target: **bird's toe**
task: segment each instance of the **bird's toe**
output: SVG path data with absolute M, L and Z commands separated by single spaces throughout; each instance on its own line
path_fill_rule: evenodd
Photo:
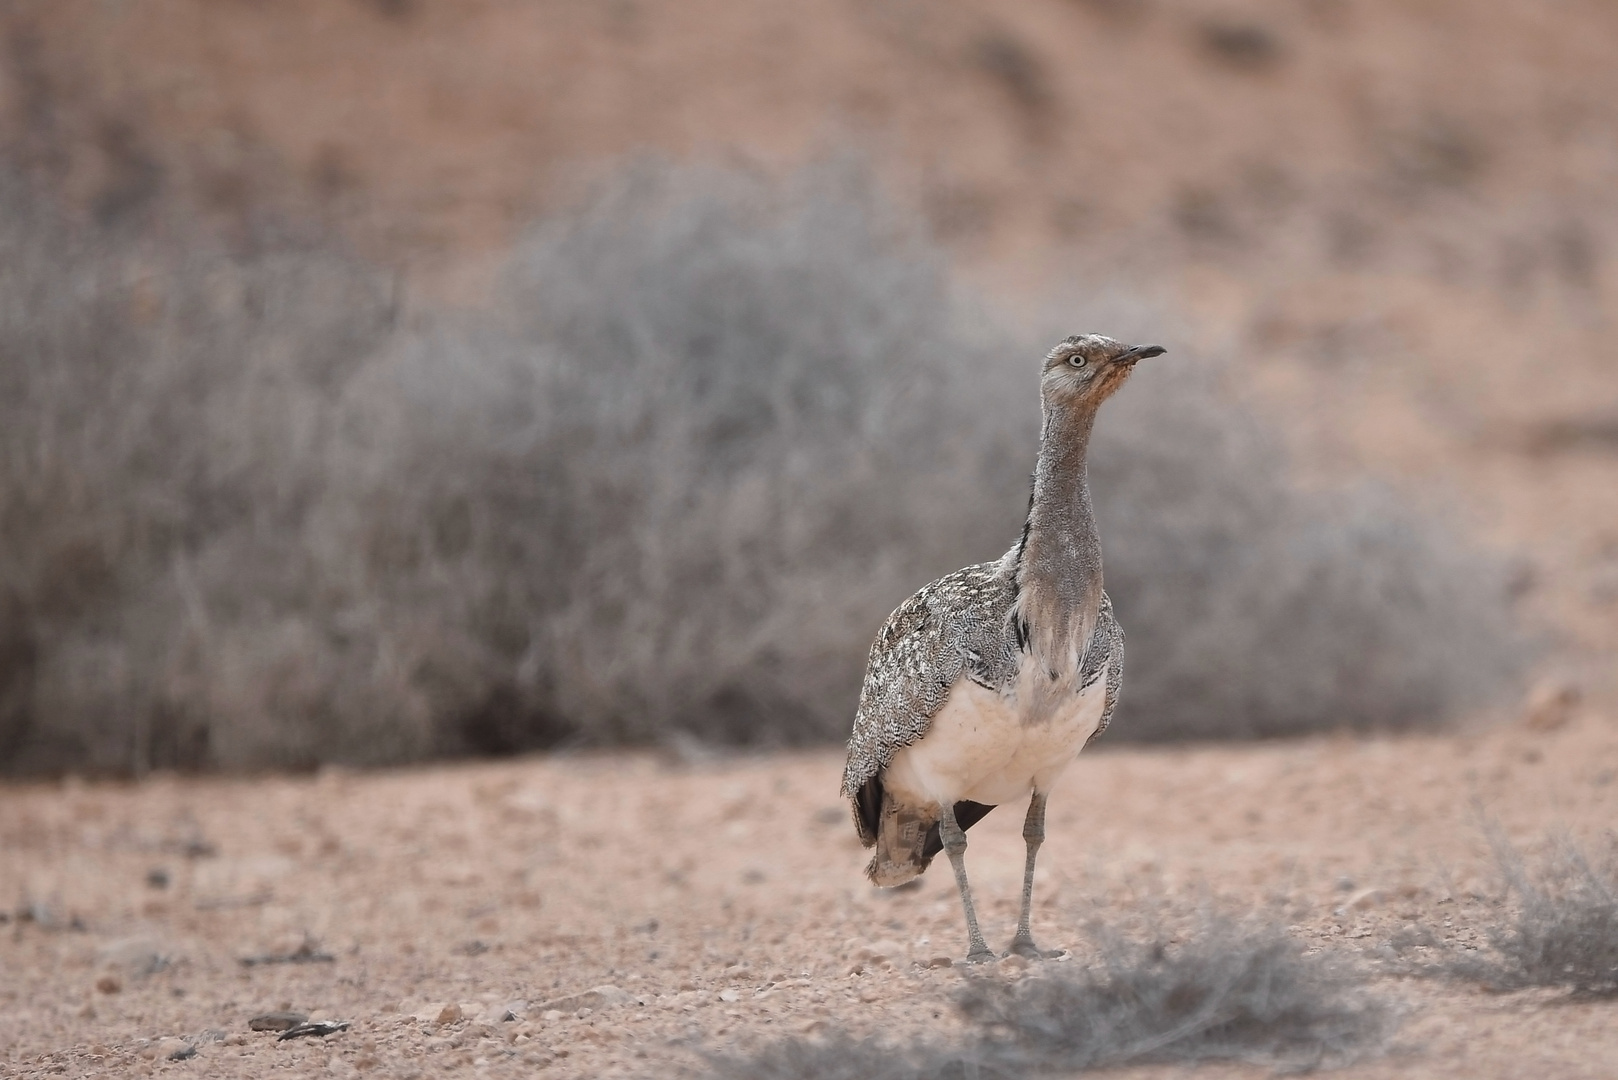
M 1029 960 L 1047 960 L 1056 959 L 1066 955 L 1067 951 L 1062 949 L 1047 950 L 1039 948 L 1031 938 L 1027 939 L 1020 938 L 1013 941 L 1006 955 L 1015 955 L 1023 957 Z

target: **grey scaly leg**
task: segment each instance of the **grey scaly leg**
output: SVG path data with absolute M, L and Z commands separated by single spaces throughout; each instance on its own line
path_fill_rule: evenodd
M 965 962 L 974 963 L 995 960 L 995 956 L 987 947 L 978 925 L 971 893 L 964 866 L 964 854 L 967 845 L 964 832 L 957 823 L 952 802 L 943 804 L 940 824 L 940 837 L 953 868 L 962 902 L 969 933 L 969 951 Z
M 1044 825 L 1047 795 L 1036 791 L 1031 798 L 1022 833 L 1027 846 L 1026 860 L 1021 902 L 1021 912 L 1016 933 L 1010 948 L 1011 953 L 1034 959 L 1048 958 L 1059 954 L 1040 950 L 1035 944 L 1031 934 L 1031 903 L 1036 857 L 1045 835 Z

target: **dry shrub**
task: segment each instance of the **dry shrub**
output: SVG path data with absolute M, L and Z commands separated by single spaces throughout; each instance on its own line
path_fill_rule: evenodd
M 985 1030 L 983 1055 L 1006 1065 L 1034 1070 L 1066 1070 L 1152 1061 L 1243 1060 L 1301 1069 L 1345 1062 L 1381 1045 L 1392 1028 L 1393 1012 L 1386 1003 L 1364 991 L 1360 974 L 1330 957 L 1310 955 L 1278 926 L 1205 914 L 1189 932 L 1172 937 L 1160 930 L 1141 942 L 1097 928 L 1091 933 L 1100 953 L 1099 962 L 1063 969 L 1052 977 L 1007 983 L 983 980 L 968 991 L 961 1004 L 966 1015 Z
M 436 523 L 469 499 L 470 525 L 462 551 L 442 561 L 482 620 L 510 619 L 527 657 L 511 656 L 510 699 L 562 718 L 591 742 L 644 742 L 676 729 L 717 743 L 794 743 L 834 740 L 845 734 L 869 634 L 914 582 L 1003 547 L 1023 496 L 1016 424 L 982 423 L 1006 414 L 992 346 L 948 287 L 937 254 L 889 225 L 844 177 L 819 175 L 783 192 L 732 174 L 635 171 L 580 215 L 548 226 L 520 248 L 494 313 L 416 343 L 397 371 L 411 415 L 409 519 Z M 521 744 L 522 719 L 509 723 L 513 744 Z
M 329 577 L 308 572 L 323 554 L 310 546 L 312 524 L 332 501 L 341 463 L 332 459 L 337 400 L 354 372 L 390 334 L 394 314 L 385 277 L 326 249 L 286 247 L 234 259 L 202 242 L 175 245 L 162 237 L 88 231 L 55 217 L 49 204 L 15 179 L 0 175 L 0 610 L 0 764 L 9 771 L 64 768 L 139 770 L 152 765 L 285 764 L 375 752 L 369 739 L 406 719 L 376 692 L 377 682 L 331 634 L 346 601 Z
M 1129 939 L 1098 926 L 1091 929 L 1098 956 L 1093 962 L 1049 966 L 1041 973 L 1008 983 L 990 976 L 973 979 L 958 1003 L 972 1030 L 959 1047 L 929 1041 L 903 1046 L 837 1036 L 823 1041 L 785 1040 L 744 1059 L 718 1060 L 715 1073 L 723 1077 L 767 1077 L 787 1080 L 864 1075 L 921 1080 L 941 1076 L 1022 1077 L 1153 1062 L 1247 1061 L 1296 1070 L 1342 1064 L 1379 1049 L 1395 1029 L 1396 1010 L 1364 987 L 1362 974 L 1338 960 L 1306 952 L 1278 926 L 1204 913 L 1177 935 L 1158 927 L 1143 940 Z
M 846 733 L 871 632 L 906 593 L 945 571 L 999 554 L 1019 528 L 1037 430 L 1037 342 L 1017 342 L 950 284 L 940 252 L 876 202 L 856 173 L 830 168 L 776 186 L 732 172 L 637 167 L 576 214 L 548 223 L 518 248 L 500 290 L 483 309 L 399 318 L 391 279 L 330 247 L 268 244 L 234 255 L 176 229 L 139 236 L 63 224 L 21 184 L 0 184 L 0 762 L 9 771 L 375 762 L 554 745 L 643 743 L 683 734 L 714 742 L 776 745 L 836 741 Z M 1249 421 L 1169 357 L 1108 407 L 1094 462 L 1110 586 L 1131 640 L 1121 737 L 1233 736 L 1436 721 L 1498 688 L 1517 656 L 1500 574 L 1425 521 L 1384 505 L 1302 495 Z
M 1221 395 L 1208 363 L 1167 356 L 1142 367 L 1098 423 L 1091 476 L 1105 556 L 1107 586 L 1127 635 L 1127 674 L 1118 720 L 1107 736 L 1147 740 L 1267 737 L 1337 729 L 1402 730 L 1427 726 L 1500 697 L 1515 683 L 1529 656 L 1529 644 L 1515 629 L 1503 564 L 1384 492 L 1365 489 L 1311 491 L 1299 489 L 1273 436 Z
M 1497 862 L 1515 910 L 1512 916 L 1486 928 L 1490 950 L 1455 952 L 1425 970 L 1430 973 L 1478 981 L 1496 990 L 1548 987 L 1566 988 L 1579 997 L 1618 997 L 1618 843 L 1594 863 L 1577 845 L 1565 839 L 1555 841 L 1543 857 L 1531 865 L 1497 833 L 1491 837 Z

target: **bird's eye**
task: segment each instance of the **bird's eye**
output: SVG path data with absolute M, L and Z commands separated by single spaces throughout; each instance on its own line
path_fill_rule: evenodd
M 1069 357 L 1067 362 L 1071 366 L 1077 368 L 1081 368 L 1085 366 L 1086 360 L 1082 355 L 1074 354 Z

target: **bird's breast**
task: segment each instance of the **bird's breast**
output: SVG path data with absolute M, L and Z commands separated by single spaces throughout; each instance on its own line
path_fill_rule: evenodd
M 1015 801 L 1036 790 L 1047 791 L 1099 726 L 1105 703 L 1106 672 L 1082 689 L 1066 676 L 1051 681 L 1045 668 L 1025 660 L 1015 684 L 1006 691 L 991 690 L 965 679 L 954 685 L 923 738 L 896 753 L 884 774 L 884 787 L 904 804 L 923 805 L 969 800 L 992 805 Z

